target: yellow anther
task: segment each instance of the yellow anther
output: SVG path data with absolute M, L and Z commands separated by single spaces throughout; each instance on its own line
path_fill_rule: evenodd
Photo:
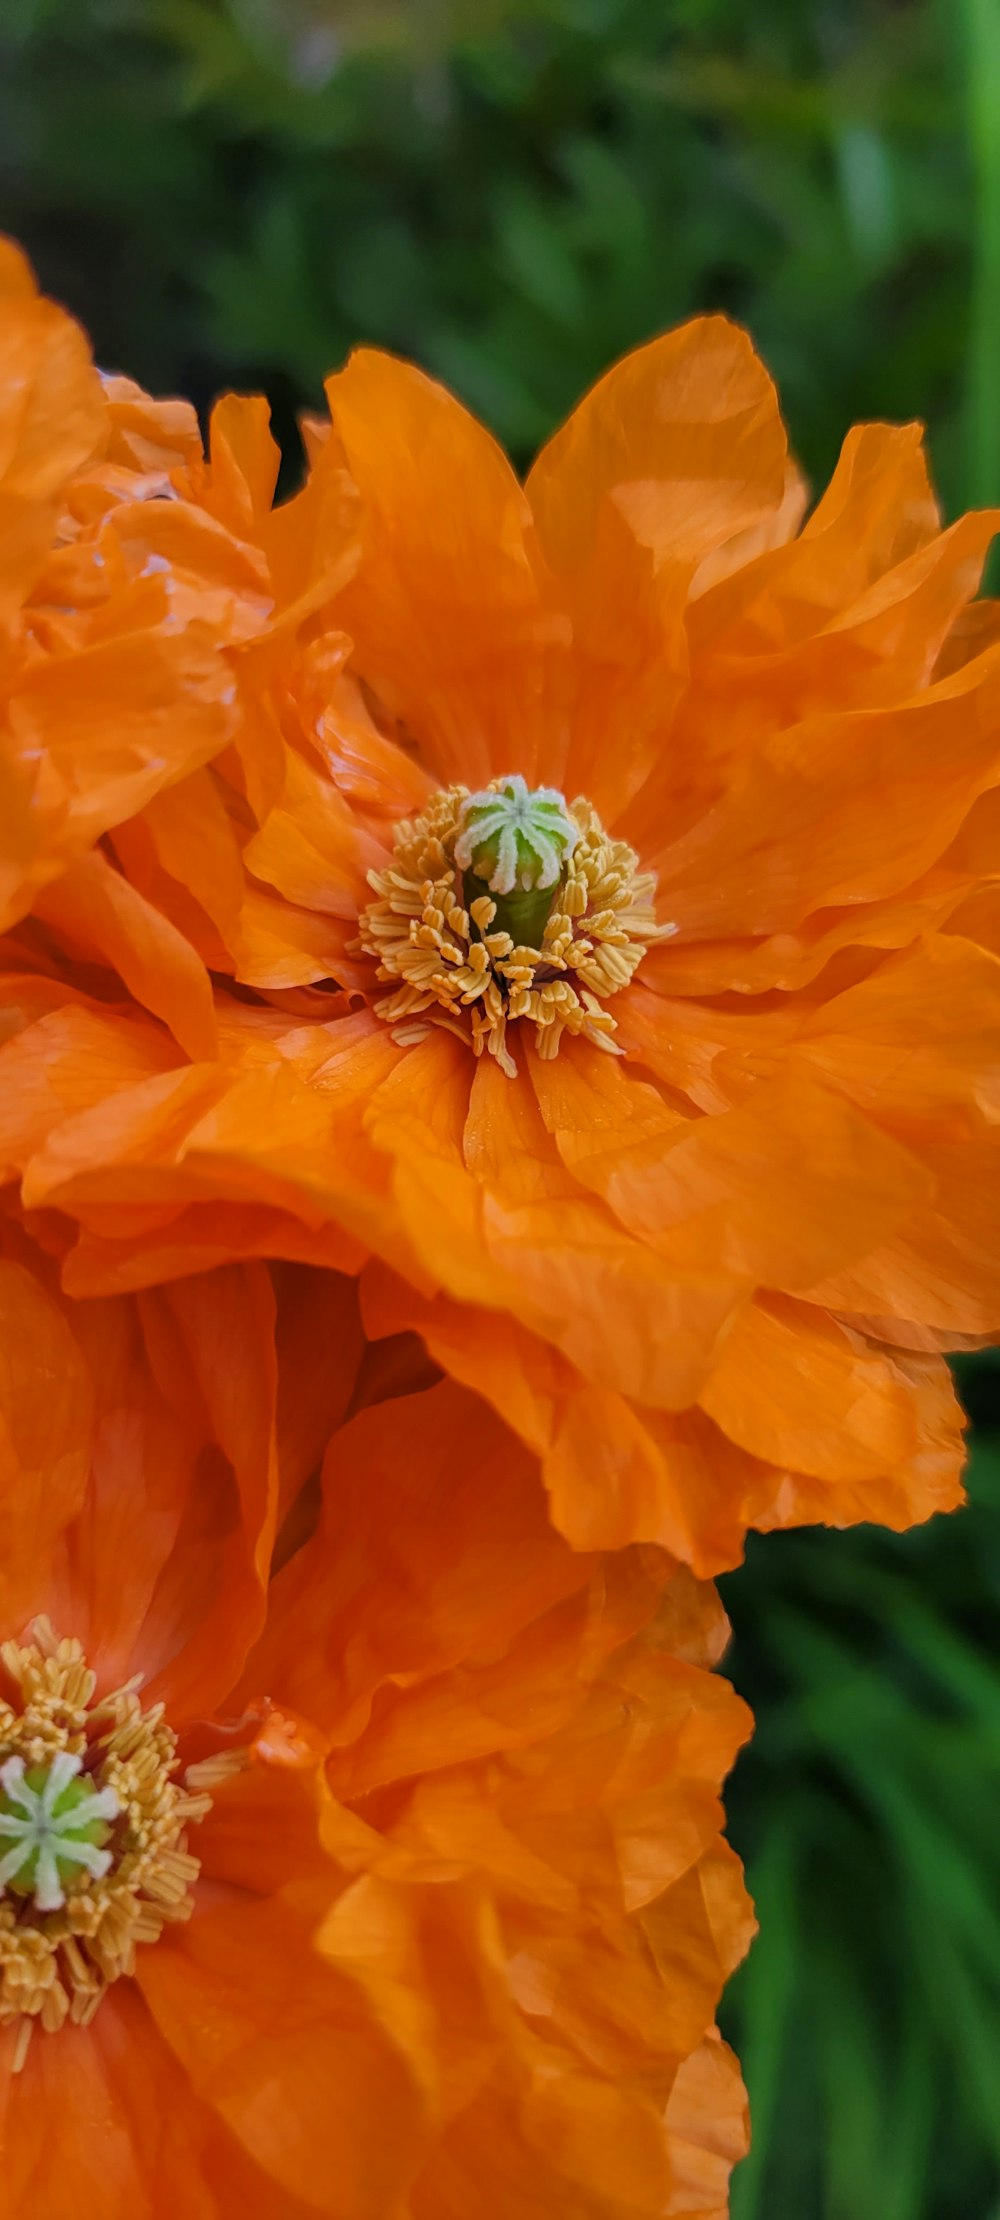
M 361 914 L 359 946 L 376 960 L 378 978 L 391 984 L 394 992 L 374 1006 L 406 1046 L 418 1041 L 431 1025 L 442 1025 L 468 1043 L 476 1055 L 489 1052 L 511 1077 L 517 1073 L 507 1033 L 511 1021 L 533 1026 L 540 1054 L 555 1056 L 564 1031 L 616 1053 L 614 1016 L 602 1005 L 628 986 L 650 945 L 676 929 L 656 922 L 653 904 L 655 881 L 626 844 L 609 838 L 589 803 L 548 795 L 531 837 L 555 825 L 569 827 L 564 839 L 549 844 L 560 868 L 551 879 L 547 851 L 541 875 L 553 891 L 538 947 L 519 940 L 498 921 L 498 902 L 489 891 L 470 898 L 463 879 L 473 860 L 470 842 L 486 829 L 484 796 L 475 797 L 470 819 L 468 790 L 459 786 L 437 792 L 421 817 L 398 826 L 391 866 L 368 876 L 375 898 Z M 523 781 L 497 780 L 487 794 L 517 803 Z M 498 850 L 495 877 L 507 881 L 510 858 Z M 523 845 L 525 834 L 519 818 L 513 834 Z M 524 934 L 524 922 L 511 916 L 515 931 Z M 517 893 L 500 897 L 509 910 Z M 527 868 L 518 848 L 518 873 Z

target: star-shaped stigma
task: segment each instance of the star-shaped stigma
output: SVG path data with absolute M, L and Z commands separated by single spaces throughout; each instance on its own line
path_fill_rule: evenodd
M 564 864 L 580 839 L 579 829 L 570 816 L 562 793 L 550 788 L 529 789 L 521 774 L 513 774 L 468 797 L 463 807 L 460 832 L 454 846 L 455 861 L 462 870 L 471 870 L 495 896 L 508 896 L 516 890 L 555 889 Z
M 0 1858 L 0 1894 L 9 1889 L 19 1896 L 31 1896 L 37 1911 L 57 1911 L 65 1902 L 65 1886 L 80 1872 L 99 1879 L 107 1873 L 113 1860 L 105 1846 L 110 1834 L 109 1824 L 120 1812 L 118 1798 L 110 1788 L 95 1789 L 89 1778 L 80 1779 L 82 1759 L 63 1749 L 46 1762 L 26 1770 L 22 1756 L 12 1755 L 0 1765 L 0 1844 L 11 1843 Z

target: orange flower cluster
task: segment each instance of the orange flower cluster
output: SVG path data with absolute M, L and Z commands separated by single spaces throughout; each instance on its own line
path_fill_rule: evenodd
M 431 2215 L 474 2210 L 594 2215 L 722 2213 L 728 2165 L 743 2147 L 743 2098 L 735 2065 L 711 2029 L 717 1995 L 752 1925 L 737 1861 L 720 1839 L 719 1783 L 748 1729 L 746 1709 L 710 1671 L 726 1633 L 714 1596 L 656 1550 L 575 1554 L 548 1524 L 533 1460 L 497 1418 L 451 1382 L 431 1383 L 416 1345 L 365 1353 L 353 1281 L 299 1267 L 229 1266 L 149 1292 L 76 1303 L 60 1294 L 57 1272 L 11 1223 L 0 1263 L 2 1747 L 23 1757 L 29 1782 L 66 1752 L 116 1804 L 97 1876 L 73 1866 L 70 1821 L 59 1849 L 60 1903 L 42 1908 L 27 1883 L 0 1895 L 0 2059 L 5 2212 L 87 2214 Z M 11 1793 L 8 1756 L 0 1768 L 0 1852 Z
M 9 2213 L 380 2220 L 723 2220 L 746 2129 L 739 2072 L 712 2025 L 719 1993 L 753 1926 L 718 1795 L 750 1720 L 714 1670 L 727 1634 L 710 1576 L 739 1561 L 747 1528 L 874 1518 L 900 1527 L 960 1500 L 961 1421 L 943 1356 L 1000 1328 L 1000 613 L 975 595 L 996 516 L 941 527 L 915 432 L 863 427 L 808 520 L 772 386 L 745 337 L 720 317 L 693 322 L 610 372 L 519 485 L 491 438 L 419 371 L 366 351 L 330 382 L 300 491 L 276 503 L 278 457 L 262 401 L 220 401 L 204 453 L 194 412 L 96 372 L 82 334 L 0 248 L 0 1847 L 0 2163 Z

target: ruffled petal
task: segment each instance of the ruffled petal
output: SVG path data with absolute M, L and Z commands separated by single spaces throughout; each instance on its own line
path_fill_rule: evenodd
M 593 1568 L 587 1558 L 574 1556 L 548 1525 L 535 1462 L 498 1420 L 464 1390 L 445 1383 L 421 1395 L 393 1400 L 361 1413 L 333 1440 L 324 1470 L 324 1515 L 315 1542 L 293 1559 L 274 1584 L 263 1645 L 250 1662 L 245 1687 L 267 1686 L 282 1703 L 319 1723 L 343 1746 L 357 1740 L 373 1710 L 384 1723 L 396 1690 L 439 1681 L 442 1701 L 454 1700 L 457 1756 L 473 1691 L 461 1693 L 470 1660 L 500 1658 L 522 1627 L 586 1586 Z
M 35 903 L 35 914 L 54 931 L 68 953 L 69 965 L 98 962 L 109 965 L 138 1002 L 166 1023 L 180 1045 L 193 1059 L 213 1057 L 218 1042 L 209 974 L 186 938 L 113 867 L 99 851 L 92 851 L 43 891 Z
M 256 1263 L 193 1279 L 139 1303 L 121 1298 L 81 1306 L 46 1300 L 37 1268 L 14 1283 L 19 1307 L 4 1336 L 13 1363 L 21 1318 L 30 1329 L 19 1389 L 21 1457 L 31 1451 L 31 1411 L 46 1412 L 44 1502 L 46 1526 L 25 1520 L 24 1485 L 31 1468 L 8 1478 L 2 1494 L 33 1550 L 33 1570 L 22 1562 L 22 1544 L 11 1548 L 8 1628 L 19 1629 L 34 1615 L 46 1612 L 59 1634 L 77 1638 L 103 1686 L 115 1686 L 140 1671 L 151 1700 L 166 1699 L 174 1724 L 217 1701 L 232 1685 L 261 1622 L 277 1499 L 273 1299 L 264 1268 Z M 60 1352 L 61 1395 L 53 1393 L 53 1333 Z
M 891 1242 L 873 1249 L 861 1262 L 811 1289 L 811 1299 L 861 1317 L 877 1319 L 879 1335 L 904 1347 L 931 1346 L 913 1329 L 929 1328 L 939 1347 L 961 1346 L 962 1337 L 996 1339 L 1000 1315 L 1000 1158 L 995 1139 L 963 1142 L 921 1141 L 922 1159 L 933 1181 L 933 1191 Z
M 725 1434 L 751 1454 L 776 1466 L 791 1466 L 830 1483 L 872 1480 L 910 1455 L 914 1446 L 916 1416 L 905 1380 L 888 1356 L 866 1345 L 864 1338 L 814 1308 L 774 1300 L 754 1303 L 741 1314 L 723 1344 L 699 1401 Z
M 124 1981 L 105 1997 L 91 2026 L 67 2026 L 54 2035 L 35 2031 L 21 2073 L 9 2072 L 14 2029 L 0 2033 L 0 2150 L 6 2207 L 11 2216 L 87 2213 L 88 2220 L 120 2220 L 124 2212 L 138 2220 L 175 2220 L 180 2211 L 193 2220 L 219 2220 L 233 2208 L 219 2204 L 205 2177 L 206 2147 L 213 2131 L 212 2117 L 192 2091 L 131 1983 Z
M 59 307 L 39 295 L 27 261 L 11 241 L 0 238 L 0 590 L 0 621 L 5 621 L 25 599 L 44 561 L 54 518 L 54 505 L 72 476 L 101 445 L 104 429 L 100 382 L 83 332 Z
M 576 1550 L 619 1549 L 634 1541 L 655 1542 L 702 1574 L 713 1574 L 741 1561 L 750 1492 L 761 1483 L 758 1466 L 695 1410 L 675 1416 L 638 1407 L 622 1395 L 586 1381 L 567 1360 L 514 1321 L 499 1314 L 468 1309 L 439 1296 L 429 1301 L 380 1269 L 369 1267 L 363 1276 L 362 1299 L 367 1332 L 377 1335 L 417 1329 L 431 1354 L 450 1375 L 483 1397 L 539 1459 L 553 1523 Z
M 151 579 L 148 588 L 151 624 L 34 663 L 25 673 L 10 702 L 11 775 L 20 775 L 23 797 L 21 827 L 0 914 L 7 924 L 25 914 L 37 889 L 49 883 L 111 827 L 136 811 L 165 785 L 210 758 L 224 745 L 231 725 L 232 682 L 213 642 L 182 630 L 173 636 L 159 625 L 169 611 L 161 586 Z
M 734 772 L 724 794 L 691 830 L 648 857 L 659 867 L 663 907 L 684 935 L 709 939 L 792 931 L 822 908 L 897 895 L 942 855 L 978 794 L 995 782 L 1000 765 L 995 706 L 1000 696 L 1000 666 L 992 655 L 898 708 L 814 717 L 769 739 Z
M 603 1199 L 632 1234 L 681 1270 L 730 1273 L 735 1283 L 807 1288 L 828 1271 L 878 1243 L 929 1191 L 919 1163 L 824 1089 L 790 1073 L 761 1088 L 743 1108 L 689 1123 L 661 1110 L 653 1090 L 591 1050 L 574 1043 L 556 1062 L 532 1064 L 542 1112 L 568 1167 Z
M 550 739 L 545 769 L 572 793 L 583 790 L 608 821 L 615 822 L 664 746 L 686 672 L 684 608 L 693 573 L 701 562 L 741 534 L 768 524 L 783 508 L 788 454 L 775 391 L 745 334 L 719 316 L 694 321 L 638 350 L 608 372 L 544 449 L 528 477 L 527 492 L 546 560 L 555 574 L 572 618 L 576 681 L 571 742 L 564 762 Z
M 865 980 L 830 999 L 804 1022 L 794 1053 L 885 1125 L 919 1143 L 922 1135 L 957 1139 L 1000 1121 L 1000 961 L 957 935 L 941 935 L 882 965 Z M 872 1246 L 882 1246 L 873 1227 Z
M 423 2096 L 393 2041 L 375 2024 L 358 1987 L 315 1953 L 311 1940 L 321 1905 L 315 1889 L 301 1888 L 299 1905 L 279 1895 L 223 1896 L 216 1905 L 203 1905 L 185 1930 L 173 1929 L 139 1961 L 138 1978 L 154 2023 L 203 2105 L 213 2111 L 273 2184 L 272 2195 L 298 2198 L 311 2212 L 380 2220 L 397 2202 L 413 2167 L 423 2126 Z
M 0 1257 L 0 1621 L 5 1630 L 19 1628 L 38 1606 L 39 1594 L 48 1580 L 61 1535 L 83 1506 L 94 1443 L 96 1420 L 94 1388 L 84 1353 L 47 1274 L 32 1270 L 12 1256 Z
M 495 774 L 519 769 L 532 781 L 546 732 L 546 654 L 558 633 L 545 610 L 528 504 L 502 452 L 484 429 L 438 385 L 415 368 L 372 350 L 362 348 L 327 386 L 333 424 L 362 502 L 362 565 L 340 605 L 341 620 L 354 641 L 357 666 L 382 702 L 419 742 L 426 761 L 444 782 L 458 780 L 475 789 Z
M 666 2112 L 672 2164 L 672 2185 L 664 2220 L 728 2220 L 730 2174 L 749 2149 L 750 2129 L 746 2094 L 735 2055 L 713 2029 L 700 2047 L 678 2070 Z

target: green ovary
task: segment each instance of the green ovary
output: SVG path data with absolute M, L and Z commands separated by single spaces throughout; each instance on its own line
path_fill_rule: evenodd
M 467 906 L 484 894 L 492 897 L 498 911 L 491 930 L 506 930 L 515 943 L 539 948 L 566 863 L 579 839 L 579 832 L 559 791 L 547 788 L 529 789 L 521 774 L 514 774 L 475 794 L 465 801 L 453 857 L 463 873 L 463 889 Z
M 64 1904 L 66 1888 L 79 1885 L 84 1876 L 101 1879 L 113 1863 L 106 1846 L 120 1808 L 113 1790 L 98 1787 L 83 1773 L 81 1758 L 60 1750 L 44 1763 L 26 1768 L 20 1755 L 9 1756 L 0 1766 L 0 1892 L 32 1898 L 37 1911 L 54 1911 Z

